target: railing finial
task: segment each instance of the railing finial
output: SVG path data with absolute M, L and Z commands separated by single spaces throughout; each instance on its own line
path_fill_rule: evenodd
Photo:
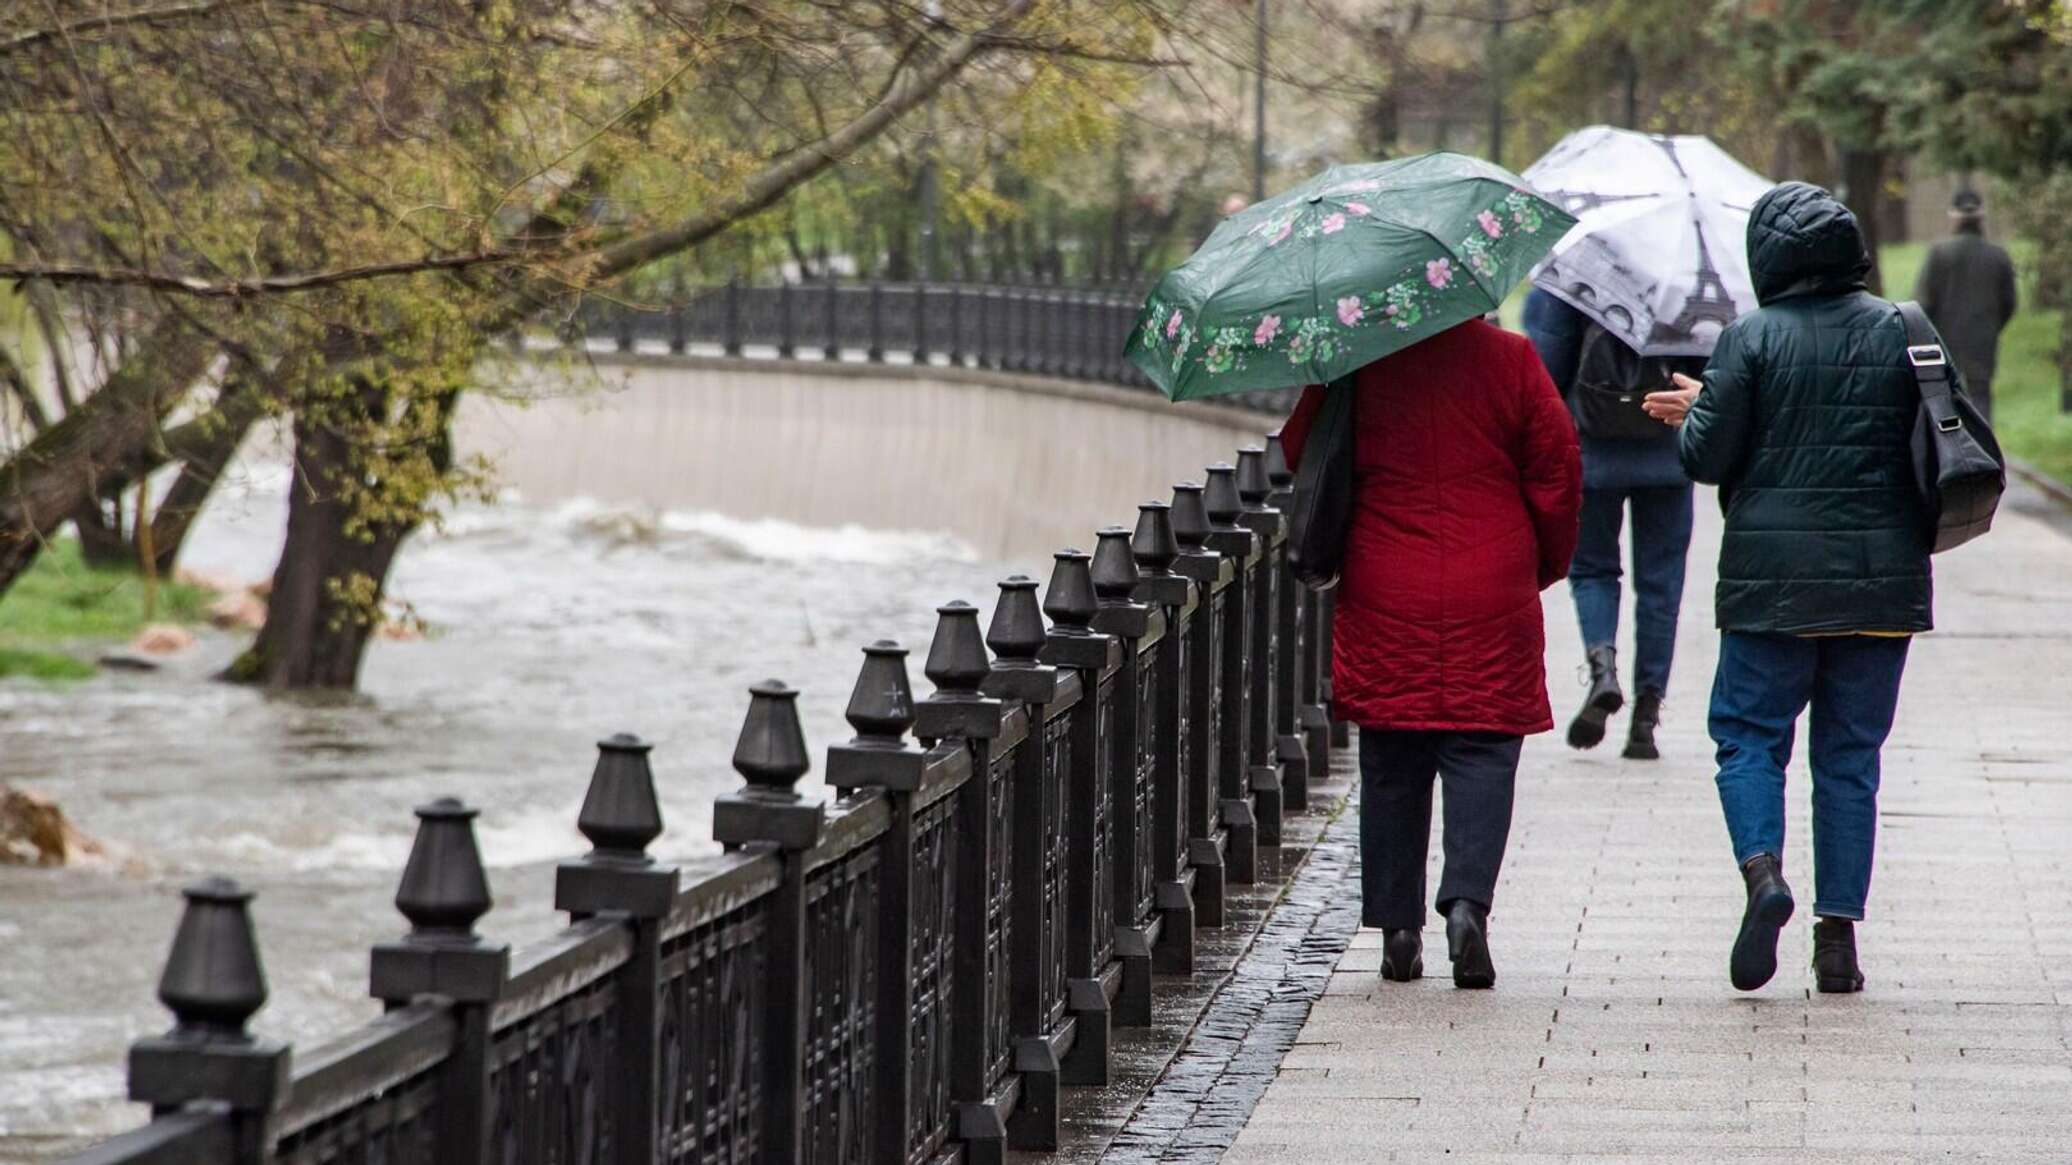
M 729 847 L 765 842 L 790 850 L 808 849 L 818 842 L 824 822 L 821 801 L 806 801 L 794 786 L 812 767 L 795 703 L 799 692 L 772 678 L 750 687 L 750 702 L 733 756 L 733 767 L 746 781 L 742 790 L 716 798 L 713 825 L 714 839 Z
M 253 894 L 228 877 L 212 876 L 183 888 L 184 911 L 156 993 L 176 1019 L 171 1039 L 249 1042 L 246 1023 L 266 1002 L 268 990 L 249 910 Z
M 1098 606 L 1098 601 L 1090 571 L 1091 556 L 1077 549 L 1065 549 L 1054 554 L 1054 568 L 1045 592 L 1042 610 L 1063 634 L 1087 633 Z
M 1287 461 L 1281 430 L 1277 428 L 1267 435 L 1265 449 L 1265 473 L 1274 493 L 1292 487 L 1294 475 Z
M 1207 467 L 1204 497 L 1205 511 L 1213 528 L 1229 528 L 1234 526 L 1243 506 L 1235 468 L 1228 463 L 1220 462 Z
M 597 742 L 599 754 L 578 820 L 578 829 L 592 844 L 595 857 L 644 866 L 654 860 L 644 851 L 661 834 L 663 825 L 648 758 L 653 746 L 633 734 L 621 732 Z
M 1204 503 L 1204 486 L 1194 482 L 1182 482 L 1174 486 L 1171 508 L 1171 525 L 1179 547 L 1190 552 L 1199 550 L 1205 542 L 1210 528 L 1209 518 Z
M 192 1101 L 205 1100 L 225 1104 L 234 1115 L 249 1116 L 274 1111 L 287 1096 L 290 1053 L 285 1044 L 253 1037 L 246 1028 L 251 1017 L 266 1003 L 268 991 L 249 907 L 253 894 L 229 878 L 213 876 L 183 888 L 183 912 L 158 987 L 158 997 L 174 1015 L 175 1025 L 166 1035 L 141 1039 L 131 1046 L 127 1091 L 130 1099 L 151 1105 L 155 1114 L 172 1111 Z
M 1236 473 L 1236 486 L 1243 504 L 1248 507 L 1256 507 L 1263 503 L 1270 489 L 1270 483 L 1267 471 L 1265 449 L 1262 445 L 1249 445 L 1239 449 Z

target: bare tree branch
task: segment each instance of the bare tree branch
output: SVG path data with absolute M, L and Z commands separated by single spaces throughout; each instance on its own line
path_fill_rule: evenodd
M 259 0 L 198 0 L 194 2 L 90 17 L 50 28 L 31 30 L 0 41 L 0 57 L 41 44 L 66 39 L 76 34 L 96 32 L 140 24 L 155 25 L 208 16 L 228 9 L 253 4 Z

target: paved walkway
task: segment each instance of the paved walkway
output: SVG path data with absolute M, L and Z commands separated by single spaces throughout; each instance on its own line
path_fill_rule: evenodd
M 1428 979 L 1404 986 L 1379 980 L 1378 932 L 1360 932 L 1226 1162 L 1551 1161 L 2072 1161 L 2072 686 L 2072 538 L 2040 519 L 2035 494 L 2016 495 L 1990 539 L 1937 560 L 1939 632 L 1916 642 L 1886 766 L 1877 876 L 1859 942 L 1869 988 L 1859 997 L 1817 996 L 1809 973 L 1811 876 L 1803 758 L 1794 763 L 1787 865 L 1802 907 L 1782 939 L 1779 976 L 1759 993 L 1737 994 L 1725 978 L 1741 893 L 1713 789 L 1703 706 L 1714 658 L 1710 589 L 1720 524 L 1709 491 L 1699 498 L 1701 517 L 1661 763 L 1620 763 L 1613 748 L 1574 755 L 1552 734 L 1530 742 L 1491 938 L 1500 980 L 1492 993 L 1453 989 L 1439 926 L 1426 930 Z M 1578 696 L 1570 671 L 1581 661 L 1564 587 L 1548 596 L 1557 715 Z

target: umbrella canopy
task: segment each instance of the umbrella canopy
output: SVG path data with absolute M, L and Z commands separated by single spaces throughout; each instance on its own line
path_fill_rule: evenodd
M 1533 273 L 1533 283 L 1573 305 L 1644 356 L 1708 356 L 1724 326 L 1757 304 L 1747 268 L 1745 238 L 1751 206 L 1774 183 L 1748 169 L 1705 137 L 1651 135 L 1596 125 L 1571 133 L 1524 173 L 1532 186 L 1579 218 L 1576 225 Z
M 1337 166 L 1276 197 L 1225 218 L 1193 256 L 1158 282 L 1144 306 L 1124 351 L 1173 400 L 1331 381 L 1434 333 L 1494 309 L 1575 220 L 1525 187 L 1521 178 L 1495 165 L 1458 154 L 1437 153 L 1379 163 Z

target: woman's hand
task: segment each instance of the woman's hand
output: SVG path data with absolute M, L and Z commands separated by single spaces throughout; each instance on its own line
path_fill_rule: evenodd
M 1672 427 L 1681 427 L 1702 388 L 1702 382 L 1680 373 L 1672 373 L 1675 389 L 1652 392 L 1643 400 L 1643 409 L 1653 418 Z

